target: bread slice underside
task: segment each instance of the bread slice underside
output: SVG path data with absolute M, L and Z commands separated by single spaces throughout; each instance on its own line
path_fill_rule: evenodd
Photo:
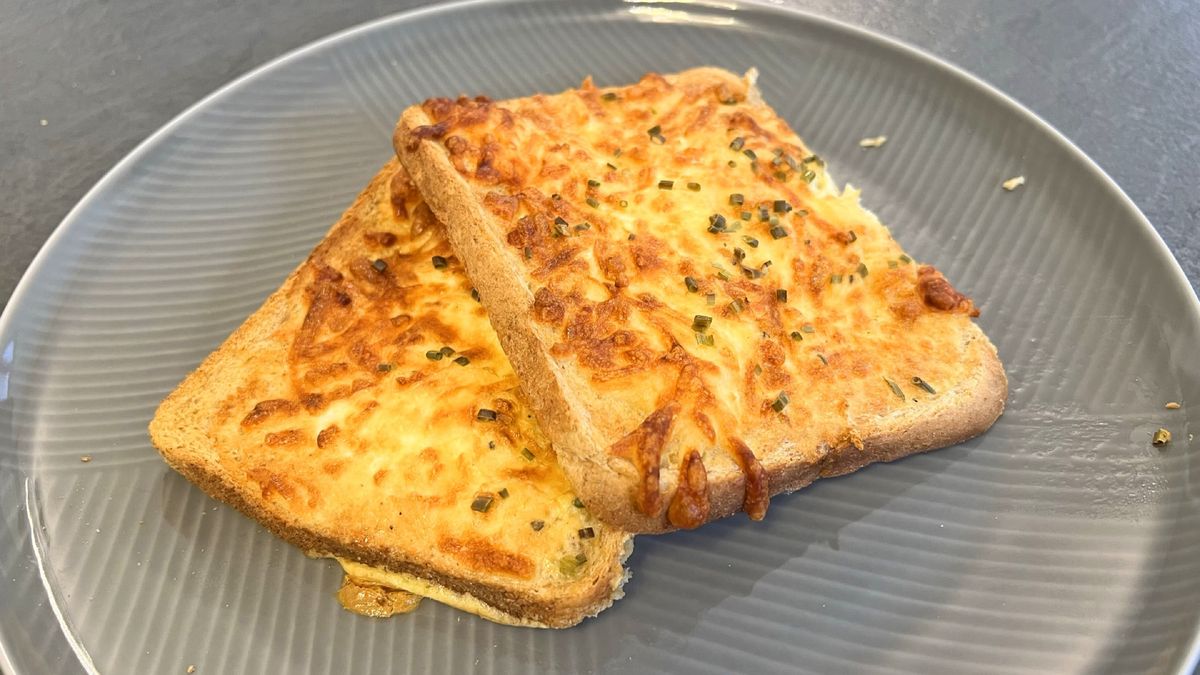
M 505 623 L 547 627 L 567 627 L 608 607 L 621 593 L 632 537 L 599 522 L 581 506 L 518 390 L 516 379 L 443 231 L 396 160 L 392 160 L 371 182 L 311 254 L 264 304 L 163 401 L 149 427 L 152 440 L 168 463 L 211 496 L 232 505 L 309 554 L 337 557 L 356 581 L 396 587 Z
M 1008 386 L 996 350 L 972 320 L 978 309 L 933 267 L 912 261 L 851 188 L 839 189 L 816 156 L 759 95 L 751 80 L 712 67 L 667 75 L 649 74 L 632 86 L 600 89 L 589 80 L 567 92 L 498 102 L 479 98 L 433 99 L 404 111 L 394 134 L 395 149 L 431 208 L 448 224 L 449 240 L 464 262 L 534 410 L 580 498 L 603 520 L 634 533 L 696 526 L 739 510 L 761 519 L 773 494 L 795 490 L 817 479 L 964 440 L 986 430 L 1001 413 Z

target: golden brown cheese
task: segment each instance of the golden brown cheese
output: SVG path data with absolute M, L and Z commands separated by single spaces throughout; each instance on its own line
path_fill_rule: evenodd
M 595 521 L 578 501 L 517 389 L 517 381 L 442 231 L 396 161 L 391 162 L 392 181 L 380 183 L 361 222 L 342 222 L 297 272 L 303 287 L 303 307 L 276 328 L 259 353 L 246 354 L 239 370 L 241 385 L 206 422 L 226 471 L 259 486 L 262 498 L 299 525 L 316 532 L 331 532 L 408 564 L 402 571 L 422 570 L 461 581 L 457 592 L 410 574 L 404 577 L 342 561 L 365 584 L 385 587 L 390 578 L 404 579 L 404 588 L 435 588 L 438 598 L 494 619 L 518 623 L 513 613 L 491 609 L 461 589 L 488 582 L 528 595 L 553 597 L 553 588 L 586 582 L 588 566 L 618 567 L 627 536 Z M 351 603 L 381 615 L 415 608 L 400 595 L 355 588 L 344 591 Z M 541 621 L 534 610 L 519 622 Z
M 915 265 L 873 215 L 859 205 L 857 190 L 837 190 L 823 163 L 746 85 L 712 78 L 678 79 L 651 74 L 630 87 L 602 89 L 585 80 L 580 89 L 501 102 L 481 98 L 429 99 L 422 108 L 433 123 L 413 129 L 405 148 L 413 152 L 424 139 L 438 140 L 479 201 L 502 224 L 508 259 L 530 291 L 536 333 L 565 372 L 566 387 L 589 392 L 578 399 L 613 456 L 632 463 L 639 475 L 630 498 L 640 512 L 653 517 L 665 510 L 670 525 L 692 528 L 709 518 L 706 468 L 734 466 L 745 475 L 744 511 L 762 519 L 772 490 L 759 457 L 777 448 L 808 455 L 814 465 L 827 448 L 859 444 L 858 420 L 875 419 L 938 397 L 938 389 L 981 367 L 961 353 L 964 329 L 977 308 L 932 267 Z

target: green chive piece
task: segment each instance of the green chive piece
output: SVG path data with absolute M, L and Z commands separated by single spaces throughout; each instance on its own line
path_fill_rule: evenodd
M 490 409 L 482 408 L 477 411 L 476 419 L 480 421 L 497 421 L 497 415 L 496 411 Z
M 757 375 L 761 375 L 762 371 L 762 369 L 761 365 L 757 364 L 756 363 L 754 370 L 755 374 Z
M 501 488 L 498 492 L 497 494 L 502 498 L 507 499 L 509 496 L 509 491 L 505 488 Z
M 448 346 L 444 346 L 439 350 L 442 355 L 447 357 L 452 355 L 456 352 L 454 349 Z
M 590 206 L 594 208 L 599 208 L 599 202 L 595 198 L 589 197 L 586 199 L 586 203 Z
M 817 355 L 819 359 L 824 365 L 828 365 L 828 362 L 825 356 L 819 353 Z
M 736 137 L 730 144 L 730 148 L 736 151 L 742 150 L 745 142 L 743 137 Z
M 786 155 L 785 160 L 791 169 L 794 171 L 798 170 L 799 165 L 795 159 L 790 155 Z
M 697 344 L 704 346 L 714 346 L 715 342 L 714 337 L 710 334 L 697 332 L 694 333 Z
M 689 182 L 686 186 L 688 190 L 693 191 L 701 191 L 701 185 L 696 182 Z
M 768 222 L 770 218 L 769 210 L 765 207 L 760 207 L 759 212 L 759 218 L 761 222 Z
M 773 210 L 777 213 L 786 213 L 792 210 L 793 207 L 785 200 L 776 200 L 773 204 Z
M 584 508 L 584 505 L 582 501 L 577 497 L 573 500 L 572 504 L 577 508 Z
M 810 324 L 805 324 L 800 328 L 804 333 L 808 333 L 810 334 L 815 332 L 814 326 Z
M 434 350 L 426 351 L 426 358 L 433 361 L 437 361 L 443 359 L 443 354 L 439 351 Z
M 732 160 L 727 161 L 727 166 L 730 168 L 736 168 L 736 162 Z
M 632 233 L 631 233 L 629 234 L 628 235 L 627 240 L 632 241 L 636 239 L 636 234 Z
M 584 553 L 580 553 L 575 556 L 574 560 L 577 565 L 581 565 L 587 562 L 587 557 Z
M 710 306 L 714 306 L 716 301 L 716 293 L 707 293 L 706 296 L 706 303 Z
M 895 382 L 888 378 L 884 377 L 885 383 L 886 381 L 894 394 L 902 400 L 904 400 L 905 396 L 903 390 Z
M 474 288 L 472 288 L 470 293 L 473 300 L 477 302 L 480 302 L 480 297 L 478 291 Z
M 454 359 L 454 364 L 455 363 L 461 366 L 467 366 L 470 362 L 469 358 L 465 356 L 460 356 Z
M 779 239 L 789 236 L 787 231 L 783 228 L 779 226 L 775 226 L 770 229 L 770 233 L 774 239 L 778 240 Z
M 606 92 L 600 97 L 605 101 L 615 101 L 618 97 L 616 93 L 612 92 Z
M 590 229 L 591 225 L 586 221 L 577 225 L 573 228 L 577 231 L 584 231 Z
M 781 225 L 779 219 L 777 216 L 771 216 L 767 222 L 773 227 Z
M 592 188 L 597 188 L 601 185 L 600 181 L 593 179 L 589 179 L 587 182 L 588 186 Z
M 832 274 L 830 280 L 830 284 L 838 284 L 842 282 L 843 276 L 840 274 Z
M 781 391 L 774 401 L 771 405 L 772 409 L 776 412 L 782 412 L 786 407 L 790 401 L 789 397 L 786 393 Z
M 748 149 L 743 150 L 743 154 L 747 157 L 752 160 L 756 160 L 756 153 L 752 149 L 746 148 Z
M 380 259 L 376 259 L 372 264 L 372 266 L 376 271 L 381 273 L 385 272 L 388 267 L 386 261 Z
M 619 201 L 619 205 L 623 208 L 628 207 L 629 203 L 627 200 L 623 199 Z
M 898 268 L 899 264 L 896 260 L 888 260 L 887 263 L 889 269 L 894 269 Z
M 708 231 L 711 233 L 718 233 L 725 232 L 727 228 L 727 223 L 725 217 L 720 214 L 712 214 L 709 219 L 709 224 Z
M 731 277 L 727 271 L 722 269 L 717 272 L 717 276 L 720 280 L 725 281 L 730 281 Z
M 930 394 L 936 394 L 934 388 L 921 378 L 917 376 L 913 376 L 915 377 L 911 378 L 912 383 L 916 385 L 925 391 Z
M 698 292 L 699 286 L 697 282 L 693 277 L 689 276 L 685 276 L 684 281 L 685 285 L 689 292 L 694 293 Z
M 848 233 L 849 242 L 851 243 L 855 242 L 858 238 L 856 234 L 853 230 L 849 230 Z
M 814 163 L 819 166 L 824 166 L 824 162 L 822 158 L 815 154 L 814 154 L 807 157 L 802 160 L 802 164 Z
M 802 174 L 802 179 L 810 184 L 816 177 L 815 171 L 810 170 L 805 170 Z
M 660 180 L 657 187 L 661 190 L 673 190 L 674 181 L 670 180 Z
M 489 441 L 488 444 L 488 448 L 491 449 L 495 449 L 495 445 L 496 445 L 494 441 Z
M 527 246 L 523 248 L 523 253 L 526 260 L 532 259 L 532 247 Z
M 860 263 L 857 269 L 859 276 L 864 278 L 868 275 L 869 271 L 865 263 Z
M 746 255 L 745 251 L 739 247 L 735 247 L 733 253 L 733 259 L 734 263 L 739 263 L 745 259 Z
M 622 153 L 622 149 L 621 148 L 617 148 L 613 153 L 614 158 L 615 157 L 620 157 Z
M 443 269 L 448 266 L 448 262 L 446 258 L 441 256 L 433 256 L 431 260 L 432 264 L 435 269 Z
M 788 175 L 785 171 L 779 170 L 780 171 L 775 171 L 773 175 L 775 179 L 781 182 L 787 182 Z
M 586 527 L 578 530 L 578 535 L 580 539 L 589 539 L 595 537 L 595 533 L 593 527 Z
M 739 193 L 732 193 L 729 198 L 729 204 L 737 206 L 743 205 L 744 201 L 744 196 Z
M 753 218 L 751 212 L 747 211 L 742 211 L 740 215 L 741 219 L 745 221 L 749 221 Z
M 731 301 L 728 307 L 732 311 L 736 314 L 741 312 L 744 308 L 742 304 L 739 300 L 735 299 L 736 300 Z
M 803 335 L 798 331 L 792 331 L 790 334 L 791 339 L 794 341 L 803 341 Z
M 491 495 L 481 494 L 476 496 L 471 505 L 472 510 L 483 513 L 487 512 L 491 507 L 494 500 Z
M 661 125 L 656 125 L 652 127 L 647 131 L 649 136 L 653 137 L 661 134 Z
M 783 303 L 787 303 L 788 299 L 788 291 L 785 289 L 779 288 L 781 289 L 777 289 L 775 293 L 777 301 Z
M 568 231 L 568 222 L 561 217 L 556 217 L 554 221 L 554 226 L 551 234 L 555 237 L 565 237 Z
M 552 193 L 551 198 L 552 200 L 557 201 L 561 200 L 561 195 L 558 193 Z
M 381 363 L 377 365 L 377 372 L 388 372 L 393 369 L 393 365 L 389 363 Z
M 523 448 L 521 453 L 524 458 L 529 461 L 534 461 L 535 457 L 534 453 L 527 447 Z
M 854 273 L 847 276 L 847 283 L 849 284 L 853 284 L 855 277 Z
M 912 259 L 908 256 L 904 254 L 902 254 L 899 258 L 900 261 L 905 264 L 908 264 L 912 262 Z
M 545 523 L 541 520 L 535 520 L 531 521 L 530 525 L 533 531 L 538 532 L 536 531 L 541 531 L 544 527 Z
M 713 320 L 711 316 L 703 315 L 695 315 L 693 320 L 692 329 L 698 332 L 705 332 L 711 325 Z
M 748 235 L 743 235 L 743 240 L 746 244 L 753 248 L 757 248 L 759 245 L 759 241 L 755 238 Z

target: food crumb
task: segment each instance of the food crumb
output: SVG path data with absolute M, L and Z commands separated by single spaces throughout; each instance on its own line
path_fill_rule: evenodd
M 1154 432 L 1152 439 L 1152 445 L 1156 447 L 1162 447 L 1169 443 L 1171 439 L 1171 434 L 1166 428 L 1160 428 Z
M 40 121 L 40 125 L 43 126 L 43 127 L 48 125 L 48 120 L 46 119 L 41 119 Z
M 186 673 L 190 674 L 195 672 L 197 670 L 196 669 L 195 665 L 189 665 L 186 670 Z
M 91 462 L 92 458 L 90 455 L 82 455 L 79 460 L 83 463 L 87 463 Z
M 1002 182 L 1002 187 L 1007 191 L 1012 191 L 1025 184 L 1025 178 L 1023 175 L 1019 175 Z
M 1165 403 L 1165 408 L 1173 410 L 1178 409 L 1181 407 L 1179 403 L 1174 401 Z
M 883 145 L 887 140 L 887 136 L 881 135 L 880 136 L 863 138 L 859 142 L 859 146 L 863 148 L 877 148 Z

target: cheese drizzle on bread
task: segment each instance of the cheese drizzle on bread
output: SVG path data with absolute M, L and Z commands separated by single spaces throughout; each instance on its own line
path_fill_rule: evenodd
M 324 239 L 265 304 L 163 402 L 150 426 L 152 439 L 168 463 L 215 498 L 231 504 L 312 555 L 337 557 L 355 583 L 410 591 L 507 624 L 566 627 L 609 606 L 620 594 L 632 537 L 596 521 L 580 504 L 518 391 L 516 379 L 438 223 L 394 159 L 376 177 Z
M 751 81 L 718 69 L 702 68 L 667 76 L 649 74 L 632 87 L 598 88 L 588 79 L 577 90 L 499 102 L 481 98 L 431 99 L 404 112 L 395 132 L 395 148 L 430 206 L 444 221 L 536 412 L 579 496 L 600 518 L 630 531 L 651 532 L 692 527 L 742 509 L 754 520 L 764 517 L 770 495 L 797 489 L 816 479 L 963 440 L 986 430 L 1001 412 L 1008 385 L 994 348 L 972 321 L 978 309 L 933 267 L 914 262 L 859 200 L 857 190 L 838 190 L 824 164 L 760 98 Z

